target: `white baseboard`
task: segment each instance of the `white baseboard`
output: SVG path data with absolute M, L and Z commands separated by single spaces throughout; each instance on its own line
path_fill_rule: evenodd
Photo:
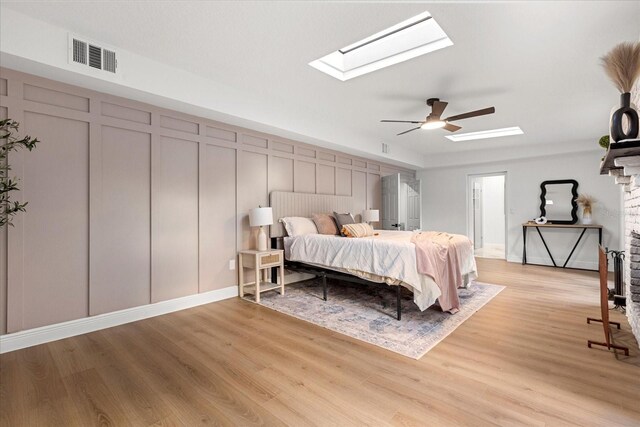
M 189 308 L 222 300 L 238 296 L 238 286 L 231 286 L 225 288 L 146 305 L 69 321 L 8 334 L 0 335 L 0 354 L 28 347 L 95 331 Z
M 598 269 L 598 262 L 578 261 L 572 260 L 567 267 L 570 268 L 576 268 L 594 270 Z M 551 266 L 553 266 L 550 259 L 547 256 L 546 258 L 540 257 L 531 257 L 527 256 L 527 263 L 536 264 L 541 264 Z M 518 263 L 522 263 L 522 259 L 519 257 L 508 257 L 507 260 L 509 262 Z M 565 259 L 560 260 L 556 259 L 556 263 L 560 266 L 564 263 Z

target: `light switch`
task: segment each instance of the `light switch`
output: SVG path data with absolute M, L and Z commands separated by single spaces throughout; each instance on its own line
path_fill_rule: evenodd
M 235 259 L 234 261 L 233 259 L 229 261 L 229 270 L 235 270 Z

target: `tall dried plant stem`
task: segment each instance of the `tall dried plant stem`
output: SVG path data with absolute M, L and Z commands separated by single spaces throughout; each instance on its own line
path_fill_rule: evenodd
M 640 42 L 624 42 L 615 46 L 614 48 L 601 58 L 602 64 L 606 73 L 621 93 L 631 92 L 635 81 L 640 77 Z

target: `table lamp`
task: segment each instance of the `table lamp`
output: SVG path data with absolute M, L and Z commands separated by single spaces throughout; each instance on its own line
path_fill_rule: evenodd
M 368 209 L 363 212 L 363 221 L 369 223 L 374 222 L 378 222 L 379 220 L 379 210 L 372 209 Z
M 260 227 L 259 232 L 257 238 L 257 249 L 260 251 L 267 251 L 267 237 L 263 226 L 273 225 L 273 216 L 271 207 L 262 207 L 260 206 L 257 208 L 250 209 L 249 216 L 250 227 Z

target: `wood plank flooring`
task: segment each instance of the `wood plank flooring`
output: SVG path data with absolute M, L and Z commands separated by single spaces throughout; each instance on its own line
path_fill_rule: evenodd
M 506 289 L 418 362 L 239 299 L 233 299 L 14 352 L 0 355 L 0 426 L 100 426 L 195 425 L 390 425 L 419 426 L 472 425 L 593 426 L 640 425 L 640 353 L 623 314 L 612 312 L 612 320 L 621 321 L 624 330 L 615 332 L 615 341 L 631 347 L 631 357 L 585 346 L 587 339 L 602 339 L 601 326 L 585 324 L 585 317 L 599 315 L 596 273 L 521 265 L 493 259 L 478 259 L 481 281 L 506 285 Z

